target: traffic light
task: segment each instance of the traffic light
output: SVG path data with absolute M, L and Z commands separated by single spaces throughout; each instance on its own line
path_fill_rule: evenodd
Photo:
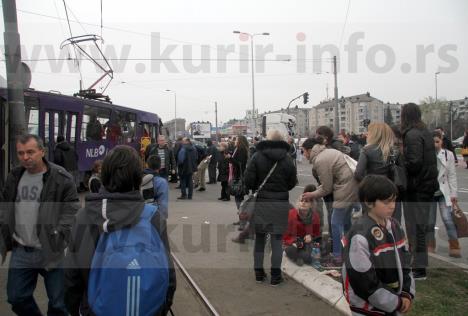
M 303 103 L 306 104 L 308 103 L 309 93 L 307 92 L 306 91 L 303 95 Z

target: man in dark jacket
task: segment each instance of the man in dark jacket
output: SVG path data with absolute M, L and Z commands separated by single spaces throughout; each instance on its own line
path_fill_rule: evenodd
M 169 149 L 166 139 L 164 135 L 159 135 L 157 140 L 157 144 L 151 144 L 146 148 L 145 153 L 145 160 L 148 160 L 149 156 L 154 155 L 158 155 L 161 159 L 161 168 L 159 172 L 159 176 L 165 178 L 167 181 L 169 174 L 175 174 L 176 164 L 174 155 L 173 151 Z
M 74 148 L 67 142 L 63 136 L 57 136 L 57 143 L 54 150 L 54 163 L 61 166 L 71 174 L 74 178 L 77 189 L 79 186 L 78 159 L 78 156 Z
M 404 212 L 406 226 L 408 238 L 413 258 L 413 270 L 414 278 L 422 280 L 426 278 L 426 268 L 428 264 L 428 255 L 426 241 L 426 233 L 428 230 L 428 223 L 430 203 L 433 201 L 434 194 L 439 188 L 436 154 L 432 135 L 421 120 L 421 112 L 418 106 L 412 102 L 403 106 L 401 114 L 401 122 L 404 159 L 408 177 L 407 182 L 407 190 L 403 198 Z
M 117 146 L 105 157 L 102 168 L 102 183 L 103 187 L 99 193 L 89 194 L 86 198 L 85 207 L 77 213 L 76 220 L 72 230 L 72 236 L 66 259 L 65 288 L 65 300 L 69 313 L 73 316 L 90 316 L 94 315 L 89 306 L 87 299 L 88 281 L 91 264 L 100 235 L 109 232 L 119 230 L 125 227 L 133 226 L 138 223 L 145 204 L 139 190 L 142 179 L 142 174 L 138 154 L 133 148 L 126 146 Z M 169 265 L 169 285 L 166 300 L 157 315 L 166 315 L 172 303 L 176 285 L 176 277 L 169 246 L 165 221 L 159 210 L 153 217 L 151 222 L 159 234 L 164 245 Z M 125 165 L 124 170 L 119 166 Z
M 12 311 L 19 315 L 42 315 L 33 297 L 39 273 L 44 279 L 49 302 L 48 309 L 48 315 L 68 315 L 64 304 L 63 287 L 64 273 L 62 264 L 75 214 L 79 208 L 79 198 L 71 175 L 63 168 L 45 160 L 45 149 L 42 141 L 37 135 L 26 135 L 18 137 L 16 145 L 17 155 L 21 165 L 11 171 L 7 179 L 3 194 L 5 202 L 1 207 L 2 216 L 0 221 L 2 237 L 0 241 L 0 246 L 3 259 L 6 251 L 12 251 L 8 273 L 7 293 L 8 301 L 12 306 Z
M 283 281 L 281 274 L 282 248 L 282 235 L 287 229 L 289 209 L 289 191 L 293 189 L 297 182 L 296 169 L 292 160 L 288 153 L 290 147 L 282 138 L 281 134 L 275 130 L 271 130 L 268 134 L 267 140 L 260 142 L 257 146 L 257 151 L 248 163 L 244 176 L 245 184 L 247 190 L 257 190 L 277 162 L 277 164 L 275 168 L 259 193 L 255 207 L 254 216 L 255 243 L 254 252 L 254 265 L 256 280 L 261 283 L 267 278 L 263 268 L 263 260 L 266 234 L 269 233 L 271 237 L 272 256 L 271 257 L 271 285 L 277 285 Z
M 181 196 L 177 199 L 192 199 L 193 193 L 193 173 L 197 171 L 197 164 L 198 156 L 196 150 L 188 138 L 184 138 L 182 147 L 179 151 L 177 159 L 179 168 L 179 172 L 181 184 L 180 183 L 181 191 Z M 188 189 L 188 194 L 186 193 Z
M 212 157 L 211 158 L 208 167 L 209 180 L 208 184 L 216 184 L 217 181 L 216 176 L 216 171 L 219 153 L 215 145 L 213 145 L 212 141 L 208 140 L 206 144 L 207 144 L 207 155 Z

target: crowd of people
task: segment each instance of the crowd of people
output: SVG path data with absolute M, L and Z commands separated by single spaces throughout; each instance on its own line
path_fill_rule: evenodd
M 449 256 L 461 257 L 461 250 L 451 212 L 457 201 L 456 155 L 441 128 L 430 132 L 421 119 L 421 111 L 415 103 L 402 106 L 400 129 L 382 123 L 370 123 L 365 137 L 335 135 L 329 127 L 322 126 L 299 146 L 276 130 L 269 130 L 265 140 L 255 137 L 251 143 L 242 135 L 217 143 L 209 141 L 203 147 L 187 138 L 180 138 L 170 146 L 162 135 L 144 150 L 144 160 L 134 148 L 123 145 L 116 146 L 102 160 L 94 163 L 84 204 L 80 206 L 76 178 L 76 153 L 63 138 L 58 139 L 53 162 L 46 160 L 43 141 L 36 135 L 18 136 L 16 148 L 20 166 L 11 171 L 0 193 L 2 216 L 0 220 L 0 252 L 4 261 L 7 251 L 12 252 L 8 272 L 7 295 L 13 311 L 19 315 L 42 315 L 33 296 L 39 274 L 43 277 L 49 301 L 48 315 L 107 315 L 119 310 L 139 309 L 144 315 L 165 315 L 170 310 L 176 288 L 175 272 L 170 253 L 166 224 L 169 213 L 169 182 L 177 182 L 181 200 L 192 200 L 195 188 L 199 193 L 207 190 L 206 184 L 220 183 L 220 202 L 229 202 L 233 196 L 238 213 L 234 223 L 241 233 L 231 240 L 239 244 L 254 238 L 253 267 L 256 282 L 277 286 L 284 281 L 281 269 L 283 254 L 299 265 L 319 263 L 321 268 L 341 270 L 344 290 L 352 311 L 357 315 L 405 313 L 410 310 L 415 294 L 414 280 L 427 279 L 428 253 L 436 250 L 435 227 L 438 208 L 449 238 Z M 302 156 L 310 163 L 314 182 L 306 185 L 298 201 L 290 202 L 290 191 L 298 185 L 296 162 Z M 264 267 L 265 245 L 271 243 L 271 268 L 269 277 Z M 135 285 L 138 289 L 138 308 L 135 302 Z M 251 214 L 244 211 L 254 201 Z M 326 216 L 328 223 L 328 235 L 324 230 Z M 405 230 L 400 224 L 404 218 Z

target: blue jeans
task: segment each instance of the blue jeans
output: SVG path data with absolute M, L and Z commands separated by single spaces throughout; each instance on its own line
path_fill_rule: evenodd
M 347 208 L 333 208 L 333 211 L 331 219 L 332 234 L 333 248 L 333 256 L 336 258 L 341 258 L 342 248 L 341 239 L 346 232 L 350 229 L 351 225 L 351 215 L 352 207 Z
M 434 229 L 436 224 L 437 214 L 437 205 L 439 208 L 440 214 L 443 222 L 445 226 L 449 240 L 457 240 L 458 238 L 457 231 L 454 223 L 451 216 L 452 208 L 451 206 L 447 206 L 443 195 L 434 197 L 434 203 L 430 203 L 429 216 L 429 233 L 427 237 L 428 241 L 435 241 L 435 233 Z
M 48 316 L 68 315 L 64 301 L 64 271 L 62 267 L 51 270 L 46 270 L 42 268 L 43 262 L 43 255 L 41 250 L 35 249 L 26 249 L 20 246 L 13 249 L 8 272 L 7 291 L 8 302 L 12 305 L 12 311 L 18 315 L 31 316 L 42 315 L 33 296 L 33 293 L 36 287 L 39 273 L 43 277 L 48 298 Z
M 185 197 L 192 198 L 193 194 L 193 179 L 192 174 L 188 174 L 190 175 L 181 175 L 180 178 L 181 195 Z M 187 193 L 187 189 L 188 191 L 188 196 Z

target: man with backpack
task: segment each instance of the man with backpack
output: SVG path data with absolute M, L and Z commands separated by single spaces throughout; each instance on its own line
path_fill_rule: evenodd
M 126 310 L 128 315 L 166 315 L 172 304 L 176 283 L 175 273 L 170 253 L 165 220 L 157 206 L 145 204 L 140 192 L 142 177 L 141 165 L 138 154 L 132 147 L 120 145 L 111 150 L 103 161 L 101 177 L 103 186 L 98 194 L 89 194 L 86 198 L 84 208 L 78 212 L 72 230 L 71 240 L 66 258 L 65 287 L 65 302 L 69 313 L 73 316 L 84 315 L 122 315 Z
M 159 206 L 159 210 L 166 220 L 168 216 L 168 204 L 169 190 L 168 181 L 160 176 L 159 175 L 160 168 L 161 164 L 161 159 L 158 155 L 153 155 L 148 158 L 147 163 L 148 168 L 143 171 L 144 175 L 142 182 L 141 188 L 142 196 L 146 203 L 151 203 Z

